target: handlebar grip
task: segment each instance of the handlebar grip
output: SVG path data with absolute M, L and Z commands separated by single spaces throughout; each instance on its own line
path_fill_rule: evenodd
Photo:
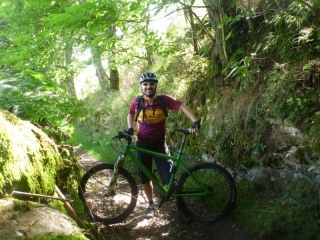
M 116 136 L 111 139 L 114 139 L 119 138 L 119 139 L 123 137 L 124 136 L 123 132 L 119 131 L 117 136 Z

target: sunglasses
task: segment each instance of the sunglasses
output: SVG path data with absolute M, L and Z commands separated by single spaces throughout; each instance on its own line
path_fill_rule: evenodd
M 146 82 L 142 83 L 142 86 L 146 87 L 147 86 L 152 86 L 152 87 L 156 85 L 156 83 L 154 82 Z

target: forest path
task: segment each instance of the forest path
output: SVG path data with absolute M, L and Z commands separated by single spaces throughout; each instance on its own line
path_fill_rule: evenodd
M 163 239 L 206 239 L 229 240 L 255 240 L 260 238 L 251 234 L 242 227 L 241 226 L 241 220 L 238 219 L 232 214 L 221 220 L 215 223 L 203 223 L 197 222 L 185 223 L 179 218 L 177 207 L 175 203 L 171 201 L 165 203 L 157 212 L 156 216 L 152 218 L 146 218 L 145 215 L 148 204 L 141 186 L 138 183 L 139 193 L 137 204 L 133 212 L 124 222 L 106 226 L 102 225 L 98 226 L 101 236 L 105 239 L 130 240 L 145 240 L 150 239 L 154 240 Z M 76 149 L 80 157 L 80 163 L 86 170 L 100 161 L 90 156 L 84 151 L 80 149 Z M 157 198 L 155 195 L 155 199 L 157 203 Z

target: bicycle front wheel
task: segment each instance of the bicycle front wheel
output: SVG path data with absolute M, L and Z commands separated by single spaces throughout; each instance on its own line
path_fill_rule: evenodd
M 111 224 L 118 223 L 127 218 L 134 209 L 136 205 L 138 193 L 137 185 L 133 177 L 128 171 L 121 167 L 119 169 L 116 184 L 111 196 L 107 196 L 106 194 L 114 169 L 114 164 L 103 163 L 94 166 L 87 171 L 82 178 L 78 190 L 78 194 L 82 202 L 83 202 L 85 211 L 92 220 L 106 224 Z
M 186 172 L 182 174 L 178 182 L 176 193 L 181 194 L 188 194 L 191 196 L 180 197 L 177 198 L 178 207 L 188 216 L 195 221 L 206 222 L 213 222 L 221 219 L 227 215 L 231 210 L 234 204 L 236 195 L 236 186 L 234 180 L 228 171 L 221 166 L 214 163 L 201 163 L 191 167 L 189 170 L 190 174 Z M 208 193 L 201 196 L 192 196 L 193 195 L 204 193 L 205 191 Z

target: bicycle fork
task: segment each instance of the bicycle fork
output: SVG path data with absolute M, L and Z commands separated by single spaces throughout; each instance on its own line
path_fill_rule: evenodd
M 122 166 L 124 160 L 126 156 L 125 155 L 120 155 L 114 165 L 114 170 L 112 175 L 110 181 L 108 188 L 105 194 L 107 195 L 105 196 L 111 196 L 112 193 L 114 193 L 114 189 L 116 185 L 117 181 L 118 171 L 119 173 L 119 167 Z

